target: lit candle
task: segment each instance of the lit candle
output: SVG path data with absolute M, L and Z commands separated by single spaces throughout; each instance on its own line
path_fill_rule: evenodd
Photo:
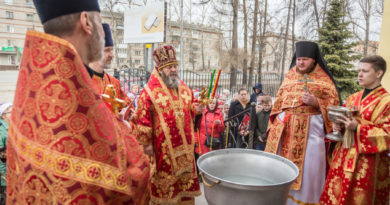
M 211 95 L 213 81 L 216 70 L 214 69 L 212 73 L 210 84 L 208 94 L 208 98 L 210 98 L 210 93 Z
M 219 69 L 218 72 L 215 82 L 212 92 L 211 97 L 211 99 L 214 99 L 215 94 L 217 86 L 218 86 L 218 84 L 221 72 L 221 69 Z

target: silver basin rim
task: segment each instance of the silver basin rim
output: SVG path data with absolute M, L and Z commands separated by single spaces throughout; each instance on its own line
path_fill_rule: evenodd
M 287 159 L 283 157 L 274 154 L 261 151 L 249 149 L 231 148 L 227 148 L 229 149 L 224 149 L 212 151 L 202 155 L 199 157 L 197 163 L 199 171 L 205 174 L 205 177 L 209 177 L 221 181 L 221 183 L 227 183 L 225 184 L 244 186 L 250 188 L 261 187 L 265 188 L 266 187 L 270 188 L 279 186 L 291 183 L 296 179 L 299 174 L 299 170 L 298 168 L 294 163 Z M 288 165 L 295 171 L 296 171 L 296 176 L 291 178 L 291 179 L 281 183 L 277 183 L 264 185 L 259 185 L 245 184 L 234 182 L 224 179 L 215 176 L 210 174 L 206 171 L 200 166 L 199 167 L 200 163 L 211 155 L 217 155 L 221 153 L 250 153 L 255 154 L 259 152 L 262 152 L 263 155 L 270 158 L 273 158 L 280 161 L 284 162 Z

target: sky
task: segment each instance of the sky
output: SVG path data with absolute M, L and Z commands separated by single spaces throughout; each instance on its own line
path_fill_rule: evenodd
M 218 16 L 214 8 L 215 5 L 222 0 L 212 0 L 207 4 L 203 6 L 199 4 L 200 0 L 183 0 L 184 4 L 184 19 L 188 22 L 201 23 L 202 15 L 206 15 L 205 24 L 217 27 L 221 26 L 222 30 L 229 30 L 232 24 L 232 18 L 226 17 L 222 18 L 224 23 L 220 24 L 214 19 Z M 269 0 L 269 13 L 272 13 L 271 23 L 268 28 L 277 33 L 280 33 L 281 26 L 285 24 L 287 13 L 287 8 L 285 8 L 289 0 Z M 381 16 L 377 15 L 371 18 L 371 25 L 370 40 L 379 41 L 382 21 Z M 314 22 L 314 16 L 309 16 L 307 15 L 298 19 L 295 26 L 296 36 L 304 36 L 312 40 L 316 40 L 316 35 L 307 35 L 306 24 L 305 26 L 304 18 L 313 18 L 313 24 Z M 172 20 L 180 20 L 180 0 L 168 0 L 171 4 L 171 9 L 170 7 L 171 14 Z M 239 47 L 243 47 L 244 32 L 243 25 L 243 15 L 241 11 L 239 11 Z M 364 25 L 364 21 L 358 7 L 357 2 L 359 1 L 352 1 L 355 2 L 354 8 L 356 11 L 352 14 L 358 25 Z M 163 0 L 132 0 L 139 5 L 144 5 L 144 1 L 148 4 L 152 4 L 156 2 L 160 2 Z M 364 39 L 364 33 L 361 29 L 358 33 L 360 38 Z M 230 35 L 228 31 L 224 32 L 225 38 Z M 253 4 L 253 0 L 247 0 L 247 4 Z M 127 0 L 123 0 L 123 6 Z M 250 27 L 252 27 L 252 23 L 249 21 Z M 118 7 L 119 10 L 125 10 L 122 8 Z M 242 0 L 239 1 L 242 3 Z

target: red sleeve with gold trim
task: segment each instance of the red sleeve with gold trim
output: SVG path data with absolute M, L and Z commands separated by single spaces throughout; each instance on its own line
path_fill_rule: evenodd
M 140 144 L 145 145 L 151 145 L 152 143 L 153 125 L 153 121 L 151 112 L 152 106 L 152 102 L 144 89 L 141 93 L 138 99 L 138 106 L 133 119 L 136 129 L 136 137 Z
M 359 123 L 357 129 L 355 136 L 355 146 L 357 146 L 359 153 L 377 153 L 385 151 L 390 149 L 390 95 L 386 93 L 371 93 L 367 96 L 366 96 L 359 106 L 359 116 L 357 119 Z M 360 97 L 360 95 L 355 94 L 348 99 L 346 105 L 354 105 L 358 97 Z M 374 92 L 381 92 L 381 90 L 371 91 Z

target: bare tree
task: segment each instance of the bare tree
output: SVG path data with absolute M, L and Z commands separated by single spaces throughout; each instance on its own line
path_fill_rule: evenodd
M 249 72 L 249 80 L 248 84 L 251 88 L 252 84 L 252 78 L 255 65 L 255 56 L 256 48 L 257 32 L 258 16 L 259 0 L 255 0 L 253 20 L 253 26 L 252 37 L 251 54 L 251 58 Z M 261 82 L 261 79 L 260 80 Z
M 238 55 L 237 57 L 238 49 L 238 16 L 239 0 L 231 0 L 231 6 L 233 13 L 233 22 L 232 41 L 232 47 L 231 54 L 233 62 L 231 64 L 231 72 L 232 74 L 230 80 L 230 89 L 233 89 L 237 82 L 237 63 Z
M 317 30 L 321 27 L 320 24 L 320 17 L 318 11 L 317 4 L 317 0 L 312 0 L 312 2 L 314 10 L 315 17 L 317 25 Z M 294 1 L 294 14 L 295 12 L 295 2 L 296 4 L 295 0 Z M 295 18 L 295 14 L 293 15 L 294 17 L 292 18 Z
M 293 3 L 294 6 L 293 13 L 295 9 L 295 15 L 292 16 L 296 18 L 296 21 L 300 21 L 302 26 L 301 27 L 302 32 L 301 30 L 303 36 L 305 36 L 309 38 L 313 38 L 318 37 L 318 31 L 321 27 L 326 15 L 328 0 L 320 0 L 300 1 L 298 0 Z M 313 17 L 314 15 L 314 19 L 313 21 Z
M 206 70 L 205 62 L 204 45 L 204 31 L 202 31 L 201 36 L 201 48 L 202 64 L 202 70 Z M 206 4 L 202 4 L 201 7 L 202 7 L 201 24 L 202 25 L 206 24 L 205 23 L 206 17 L 208 10 L 208 8 Z M 210 59 L 208 63 L 209 65 L 208 67 L 210 67 L 210 66 Z
M 364 47 L 364 51 L 363 55 L 366 56 L 367 56 L 368 48 L 369 44 L 370 26 L 370 20 L 372 12 L 372 0 L 359 0 L 359 5 L 363 14 L 365 22 L 365 32 Z
M 383 0 L 359 0 L 357 1 L 346 1 L 346 3 L 349 3 L 345 9 L 348 17 L 352 25 L 352 31 L 356 39 L 363 44 L 363 55 L 366 56 L 368 55 L 368 50 L 370 46 L 370 35 L 374 33 L 371 29 L 371 23 L 375 23 L 375 18 L 381 18 L 382 15 L 380 6 L 383 5 Z M 359 10 L 355 10 L 356 7 Z M 382 10 L 383 12 L 383 7 Z
M 280 73 L 281 78 L 280 79 L 280 84 L 282 84 L 284 76 L 285 63 L 285 59 L 287 54 L 287 42 L 289 33 L 290 15 L 292 4 L 292 0 L 289 0 L 289 2 L 287 18 L 286 28 L 284 38 L 283 52 L 282 59 L 282 63 Z
M 292 37 L 291 41 L 293 53 L 295 52 L 295 30 L 296 14 L 296 0 L 293 0 L 293 6 L 292 11 L 293 9 L 292 22 Z M 319 22 L 318 20 L 318 24 L 319 26 Z
M 263 57 L 265 49 L 262 49 L 266 47 L 265 46 L 266 34 L 268 22 L 267 18 L 268 14 L 268 0 L 264 0 L 264 11 L 262 12 L 263 20 L 260 20 L 260 29 L 262 29 L 261 33 L 260 31 L 259 44 L 259 61 L 258 70 L 259 80 L 257 81 L 261 82 L 263 80 L 261 79 L 262 73 Z
M 244 52 L 245 56 L 243 60 L 243 72 L 242 85 L 247 85 L 248 64 L 247 59 L 248 42 L 248 17 L 246 5 L 246 0 L 243 0 L 243 5 L 244 23 Z

